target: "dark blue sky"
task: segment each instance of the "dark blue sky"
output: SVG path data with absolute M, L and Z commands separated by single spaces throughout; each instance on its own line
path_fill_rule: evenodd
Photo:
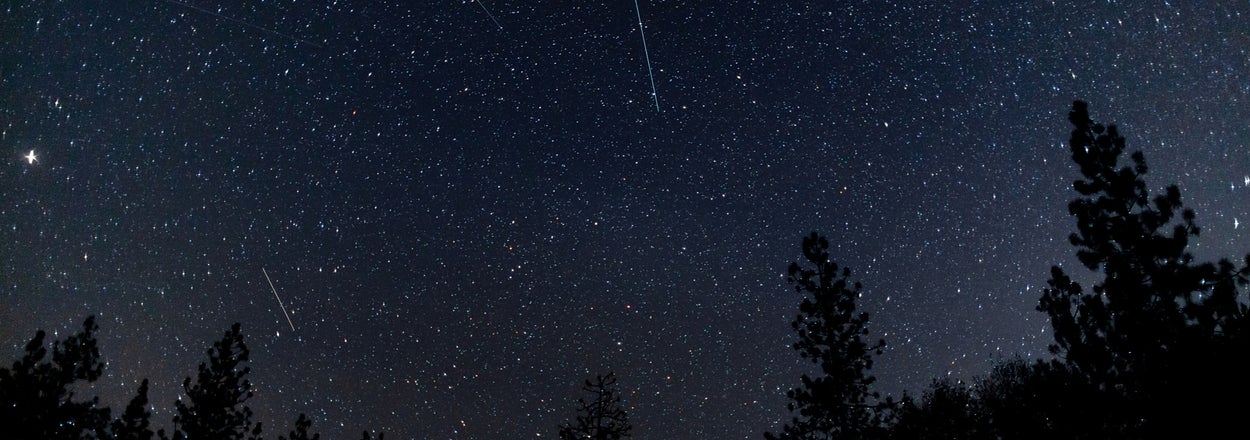
M 808 368 L 789 347 L 799 297 L 783 279 L 804 235 L 816 230 L 831 239 L 833 256 L 865 284 L 861 308 L 872 314 L 871 333 L 889 343 L 874 369 L 881 392 L 921 392 L 934 377 L 974 378 L 1000 358 L 1045 356 L 1050 324 L 1034 307 L 1054 263 L 1077 269 L 1067 237 L 1074 228 L 1066 209 L 1077 173 L 1067 152 L 1067 113 L 1074 99 L 1087 100 L 1095 120 L 1119 124 L 1131 150 L 1145 151 L 1153 190 L 1175 182 L 1205 230 L 1195 250 L 1203 258 L 1232 257 L 1250 250 L 1250 127 L 1250 5 L 1101 1 L 1080 7 L 1051 2 L 639 2 L 657 95 L 653 95 L 633 2 L 140 1 L 6 1 L 0 11 L 0 192 L 0 343 L 12 355 L 41 327 L 65 335 L 90 314 L 99 316 L 106 375 L 94 389 L 117 408 L 149 377 L 158 427 L 168 427 L 179 385 L 231 323 L 241 322 L 253 352 L 254 406 L 274 438 L 304 411 L 329 438 L 354 438 L 364 429 L 385 431 L 388 439 L 549 438 L 572 416 L 579 383 L 601 371 L 616 370 L 638 438 L 758 438 L 787 419 L 784 394 Z M 265 278 L 267 272 L 292 318 L 293 332 Z

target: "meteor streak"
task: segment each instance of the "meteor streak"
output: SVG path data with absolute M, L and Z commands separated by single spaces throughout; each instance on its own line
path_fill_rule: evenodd
M 639 22 L 640 34 L 642 38 L 642 43 L 644 50 L 644 54 L 646 58 L 646 62 L 653 92 L 653 97 L 656 109 L 660 112 L 660 107 L 658 101 L 658 93 L 657 93 L 648 52 L 640 9 L 638 0 L 634 0 L 634 1 Z
M 480 0 L 474 0 L 485 12 L 492 21 L 502 30 L 503 28 L 502 26 Z
M 293 324 L 273 284 L 265 269 L 263 267 L 262 270 L 267 280 L 267 281 L 271 288 L 280 306 L 292 331 L 295 331 Z

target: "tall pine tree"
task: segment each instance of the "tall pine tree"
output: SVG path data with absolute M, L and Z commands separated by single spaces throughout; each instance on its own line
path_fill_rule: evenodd
M 1102 276 L 1088 292 L 1059 266 L 1051 268 L 1051 277 L 1037 308 L 1049 314 L 1056 341 L 1050 348 L 1084 379 L 1104 394 L 1107 435 L 1129 437 L 1188 429 L 1200 417 L 1208 427 L 1219 409 L 1205 410 L 1197 403 L 1214 401 L 1224 392 L 1244 393 L 1248 389 L 1245 371 L 1247 308 L 1239 293 L 1250 274 L 1250 255 L 1240 269 L 1227 259 L 1214 263 L 1198 263 L 1188 249 L 1191 239 L 1200 236 L 1194 212 L 1183 207 L 1178 186 L 1168 186 L 1163 194 L 1151 198 L 1143 177 L 1149 171 L 1142 151 L 1132 153 L 1131 164 L 1122 165 L 1118 162 L 1126 142 L 1115 127 L 1093 123 L 1085 102 L 1075 101 L 1068 118 L 1074 127 L 1068 144 L 1083 177 L 1072 185 L 1081 196 L 1070 203 L 1069 212 L 1077 219 L 1077 232 L 1069 237 L 1083 266 Z M 1228 415 L 1214 419 L 1228 422 Z
M 243 339 L 239 323 L 235 323 L 208 351 L 209 363 L 200 363 L 195 383 L 188 376 L 182 386 L 188 400 L 179 399 L 175 403 L 173 440 L 245 440 L 260 439 L 261 424 L 252 422 L 253 413 L 246 403 L 253 395 L 252 386 L 246 376 L 250 371 L 250 367 L 243 365 L 249 361 L 249 350 Z M 162 440 L 167 438 L 164 432 L 159 431 Z
M 886 342 L 882 340 L 870 343 L 864 339 L 868 333 L 868 313 L 856 313 L 856 299 L 860 297 L 861 284 L 849 281 L 850 269 L 840 267 L 829 258 L 827 239 L 814 232 L 802 240 L 802 254 L 810 266 L 803 266 L 797 262 L 790 264 L 788 280 L 803 297 L 798 313 L 792 325 L 799 339 L 792 346 L 804 358 L 818 365 L 822 374 L 814 378 L 804 374 L 801 378 L 801 386 L 787 392 L 789 411 L 798 413 L 779 434 L 765 433 L 766 439 L 856 439 L 877 438 L 882 435 L 893 404 L 891 400 L 881 401 L 878 393 L 869 391 L 869 387 L 876 379 L 867 372 L 872 368 L 874 353 L 879 355 Z

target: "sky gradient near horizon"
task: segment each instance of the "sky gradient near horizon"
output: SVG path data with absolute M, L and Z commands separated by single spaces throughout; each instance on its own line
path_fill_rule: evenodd
M 873 371 L 886 394 L 919 393 L 934 378 L 974 379 L 1001 358 L 1044 356 L 1051 338 L 1048 320 L 1034 308 L 1054 264 L 1077 271 L 1066 208 L 1077 173 L 1066 146 L 1072 100 L 1086 100 L 1094 120 L 1118 124 L 1131 149 L 1145 151 L 1152 192 L 1176 183 L 1204 232 L 1194 250 L 1200 258 L 1237 257 L 1250 249 L 1250 6 L 1245 2 L 1098 1 L 1079 8 L 1058 2 L 772 2 L 268 1 L 4 1 L 0 21 L 0 280 L 0 359 L 12 358 L 39 328 L 62 337 L 96 314 L 106 376 L 92 388 L 117 410 L 148 377 L 157 427 L 168 428 L 179 386 L 233 322 L 241 323 L 253 356 L 254 408 L 270 439 L 287 432 L 300 412 L 310 415 L 323 438 L 356 438 L 368 428 L 394 439 L 550 438 L 573 416 L 581 380 L 614 370 L 639 439 L 757 439 L 789 418 L 784 394 L 809 368 L 789 346 L 799 297 L 784 280 L 804 236 L 816 230 L 830 239 L 832 256 L 865 285 L 860 309 L 870 313 L 872 335 L 888 342 Z

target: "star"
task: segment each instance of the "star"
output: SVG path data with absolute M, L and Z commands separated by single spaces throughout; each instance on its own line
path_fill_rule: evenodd
M 29 164 L 32 164 L 37 161 L 37 157 L 34 150 L 32 148 L 28 154 L 23 157 L 27 160 Z

